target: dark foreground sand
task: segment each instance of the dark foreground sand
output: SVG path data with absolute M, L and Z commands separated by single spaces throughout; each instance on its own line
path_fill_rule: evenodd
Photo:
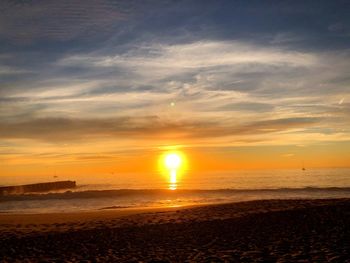
M 0 215 L 0 262 L 171 262 L 350 262 L 350 199 L 339 199 L 337 200 L 277 200 L 257 201 L 186 208 L 178 208 L 143 210 L 124 210 L 102 211 L 94 213 L 80 213 L 61 215 Z

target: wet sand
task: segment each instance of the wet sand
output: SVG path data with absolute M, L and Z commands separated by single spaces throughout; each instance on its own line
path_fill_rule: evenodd
M 179 208 L 133 209 L 116 209 L 92 212 L 85 212 L 65 214 L 23 215 L 0 214 L 0 262 L 7 262 L 206 262 L 350 262 L 350 199 L 334 199 L 332 200 L 268 200 Z

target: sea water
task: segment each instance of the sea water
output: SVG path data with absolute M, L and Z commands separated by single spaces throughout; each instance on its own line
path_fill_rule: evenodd
M 232 202 L 263 199 L 337 198 L 350 198 L 350 169 L 342 168 L 334 168 L 332 169 L 282 170 L 239 170 L 227 172 L 208 172 L 196 173 L 186 172 L 178 176 L 176 184 L 170 183 L 168 176 L 155 173 L 149 174 L 106 174 L 92 177 L 84 176 L 75 176 L 63 175 L 34 177 L 22 176 L 0 176 L 0 185 L 15 185 L 64 180 L 74 180 L 78 183 L 76 189 L 44 193 L 30 193 L 22 195 L 0 197 L 0 213 L 37 213 L 83 211 L 93 210 L 136 207 L 148 207 L 179 206 L 197 204 Z

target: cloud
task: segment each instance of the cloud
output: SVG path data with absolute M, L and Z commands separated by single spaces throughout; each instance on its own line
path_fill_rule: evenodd
M 235 111 L 239 112 L 242 111 L 261 112 L 272 111 L 274 108 L 274 106 L 270 104 L 265 103 L 247 102 L 239 102 L 237 103 L 232 103 L 217 107 L 217 110 L 224 111 Z
M 9 130 L 25 130 L 34 138 L 52 138 L 44 132 L 30 132 L 18 125 L 31 126 L 28 122 L 41 120 L 37 127 L 44 126 L 44 120 L 56 120 L 72 132 L 63 133 L 48 132 L 55 136 L 66 139 L 75 135 L 82 126 L 82 133 L 104 136 L 102 131 L 94 130 L 88 126 L 103 126 L 102 119 L 112 120 L 129 116 L 158 116 L 159 122 L 153 124 L 156 129 L 141 125 L 140 130 L 153 135 L 160 131 L 169 132 L 171 128 L 184 138 L 197 132 L 210 137 L 248 134 L 255 135 L 264 134 L 269 130 L 284 130 L 281 122 L 277 128 L 270 123 L 263 123 L 264 128 L 259 128 L 256 120 L 277 119 L 298 119 L 297 127 L 302 127 L 301 119 L 306 116 L 315 120 L 327 117 L 330 121 L 322 126 L 332 125 L 335 129 L 344 126 L 344 118 L 348 113 L 346 106 L 338 103 L 341 98 L 348 100 L 346 79 L 350 56 L 348 51 L 334 52 L 313 52 L 289 51 L 274 47 L 265 47 L 238 41 L 220 41 L 209 40 L 182 44 L 144 43 L 130 46 L 123 51 L 103 49 L 88 53 L 74 53 L 57 57 L 44 68 L 33 68 L 39 71 L 35 78 L 0 87 L 1 95 L 0 115 Z M 196 131 L 195 127 L 202 125 L 213 126 Z M 126 122 L 119 132 L 125 129 L 130 123 Z M 108 134 L 119 133 L 116 126 L 113 132 Z M 84 119 L 93 119 L 90 124 Z M 67 124 L 70 120 L 77 125 Z M 175 101 L 175 107 L 168 106 Z M 255 123 L 251 128 L 247 123 Z M 292 122 L 285 126 L 293 127 Z
M 262 88 L 266 90 L 264 86 L 267 82 L 278 80 L 278 83 L 287 78 L 288 81 L 293 81 L 297 78 L 303 77 L 320 62 L 318 54 L 282 50 L 277 48 L 269 48 L 236 41 L 199 41 L 194 43 L 169 45 L 161 44 L 146 44 L 133 47 L 126 52 L 106 55 L 106 50 L 85 54 L 71 55 L 61 58 L 55 65 L 59 68 L 79 68 L 91 74 L 96 78 L 103 78 L 105 82 L 110 81 L 107 85 L 110 92 L 141 90 L 145 88 L 158 92 L 173 92 L 175 87 L 174 83 L 178 84 L 176 88 L 184 90 L 186 85 L 190 85 L 191 89 L 200 88 L 202 94 L 206 90 L 223 90 L 249 92 L 258 90 Z M 101 86 L 94 91 L 96 94 L 100 90 L 107 90 Z M 118 85 L 112 84 L 118 81 Z M 270 87 L 275 91 L 276 87 Z
M 81 119 L 51 118 L 33 119 L 16 122 L 4 122 L 0 123 L 0 138 L 21 138 L 52 141 L 53 142 L 60 141 L 81 140 L 101 138 L 117 137 L 118 139 L 135 137 L 140 138 L 148 138 L 157 137 L 178 139 L 199 138 L 203 138 L 247 135 L 252 134 L 260 134 L 285 131 L 296 128 L 302 128 L 309 127 L 321 121 L 319 118 L 294 118 L 276 119 L 243 123 L 229 123 L 225 125 L 219 122 L 213 121 L 173 121 L 163 120 L 156 116 L 146 116 L 142 117 L 123 117 L 111 119 Z
M 330 93 L 343 92 L 347 89 L 344 78 L 347 74 L 346 68 L 350 66 L 346 58 L 350 58 L 349 51 L 335 52 L 299 52 L 272 47 L 267 47 L 236 41 L 198 41 L 189 44 L 163 45 L 165 44 L 141 45 L 132 48 L 126 52 L 106 55 L 98 52 L 68 56 L 61 59 L 57 62 L 57 67 L 68 68 L 81 68 L 93 73 L 98 77 L 95 72 L 111 72 L 107 76 L 103 74 L 103 78 L 118 81 L 120 87 L 115 87 L 116 92 L 122 86 L 123 90 L 146 86 L 151 90 L 168 91 L 169 83 L 181 83 L 177 88 L 182 88 L 186 85 L 201 86 L 201 90 L 217 90 L 240 91 L 266 97 L 301 96 L 312 96 Z
M 16 68 L 5 66 L 0 66 L 0 76 L 7 75 L 18 75 L 26 73 L 29 73 L 30 71 L 18 69 Z
M 170 45 L 157 45 L 141 47 L 130 51 L 124 54 L 111 56 L 87 55 L 79 55 L 66 57 L 59 61 L 59 64 L 65 66 L 77 66 L 112 67 L 119 66 L 138 69 L 143 68 L 152 68 L 152 70 L 168 69 L 182 71 L 186 70 L 240 65 L 243 64 L 254 64 L 290 66 L 310 66 L 317 63 L 317 58 L 311 54 L 296 52 L 288 52 L 276 49 L 271 49 L 238 42 L 210 41 L 201 41 L 188 44 Z

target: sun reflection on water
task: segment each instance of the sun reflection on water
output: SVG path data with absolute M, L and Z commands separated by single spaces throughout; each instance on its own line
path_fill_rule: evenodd
M 178 185 L 178 180 L 177 176 L 183 162 L 181 154 L 180 154 L 176 152 L 171 152 L 164 155 L 164 159 L 163 164 L 167 171 L 169 177 L 168 182 L 168 189 L 171 190 L 176 190 Z
M 177 170 L 174 169 L 170 170 L 170 174 L 169 187 L 170 190 L 176 190 L 177 188 L 177 176 L 176 171 Z

